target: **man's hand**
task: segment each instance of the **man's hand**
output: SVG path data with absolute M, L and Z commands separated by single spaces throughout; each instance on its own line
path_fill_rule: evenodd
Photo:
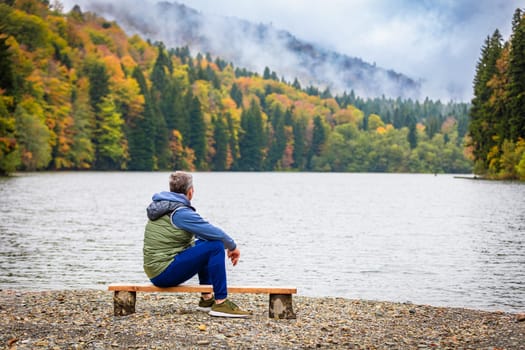
M 235 266 L 236 266 L 240 258 L 240 251 L 237 247 L 235 250 L 228 250 L 227 255 L 228 257 L 231 261 L 234 267 Z

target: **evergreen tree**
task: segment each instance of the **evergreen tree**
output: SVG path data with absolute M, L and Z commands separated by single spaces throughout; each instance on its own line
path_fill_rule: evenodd
M 108 95 L 110 91 L 109 86 L 109 76 L 105 64 L 102 62 L 96 61 L 88 62 L 85 68 L 90 83 L 89 88 L 89 93 L 91 105 L 96 114 L 99 112 L 99 108 L 104 98 Z
M 411 149 L 415 149 L 417 146 L 417 134 L 416 123 L 414 122 L 409 125 L 409 130 L 408 139 L 410 146 Z
M 268 155 L 265 168 L 269 171 L 278 170 L 280 167 L 278 163 L 283 157 L 283 153 L 286 147 L 285 122 L 285 116 L 280 108 L 275 108 L 271 120 L 272 130 L 273 132 L 270 138 L 270 143 Z
M 241 124 L 242 134 L 239 143 L 240 154 L 239 165 L 239 170 L 248 171 L 258 171 L 262 169 L 264 138 L 264 132 L 263 127 L 262 116 L 260 108 L 256 101 L 252 100 L 248 110 L 243 110 L 241 117 Z
M 306 144 L 306 126 L 307 120 L 300 118 L 294 122 L 293 127 L 294 144 L 293 153 L 293 157 L 294 161 L 293 163 L 293 167 L 298 170 L 304 170 L 306 161 L 305 162 Z
M 0 95 L 0 177 L 11 173 L 15 171 L 20 162 L 17 139 L 15 133 L 15 119 L 8 111 L 4 103 L 4 99 Z
M 157 167 L 154 162 L 155 158 L 155 147 L 152 135 L 154 135 L 154 123 L 153 119 L 154 111 L 151 96 L 144 75 L 138 66 L 133 69 L 132 77 L 138 82 L 140 88 L 140 92 L 144 97 L 145 101 L 143 114 L 130 123 L 126 127 L 126 131 L 129 149 L 129 157 L 128 170 L 153 170 Z
M 173 69 L 170 59 L 164 49 L 164 46 L 161 42 L 158 46 L 158 54 L 150 77 L 152 86 L 151 90 L 152 108 L 153 115 L 152 119 L 154 132 L 153 135 L 155 144 L 154 146 L 158 169 L 168 169 L 172 156 L 169 147 L 169 140 L 170 134 L 164 113 L 168 113 L 168 118 L 172 119 L 170 94 L 171 82 L 170 75 Z
M 469 130 L 474 148 L 473 154 L 479 171 L 488 170 L 488 163 L 487 156 L 495 142 L 493 137 L 494 135 L 494 119 L 491 114 L 489 102 L 492 95 L 492 90 L 488 84 L 497 71 L 496 64 L 497 60 L 500 55 L 502 47 L 500 33 L 496 30 L 492 36 L 487 38 L 481 51 L 481 56 L 477 64 L 474 82 L 474 96 L 472 100 L 472 107 L 470 112 L 471 122 Z
M 228 170 L 229 147 L 228 126 L 224 119 L 218 116 L 213 119 L 214 131 L 215 152 L 212 161 L 212 166 L 213 170 L 219 171 L 223 171 Z
M 15 80 L 13 69 L 13 65 L 11 59 L 11 55 L 9 51 L 9 47 L 6 43 L 7 39 L 7 36 L 0 36 L 0 89 L 6 90 L 6 93 L 12 93 L 14 88 Z M 4 26 L 0 26 L 0 33 L 4 31 Z
M 243 95 L 241 91 L 236 83 L 234 83 L 230 91 L 230 95 L 231 97 L 235 102 L 238 108 L 242 106 Z
M 512 24 L 513 30 L 511 38 L 509 77 L 510 78 L 509 95 L 511 101 L 509 126 L 510 128 L 510 141 L 517 141 L 520 137 L 525 139 L 525 23 L 524 14 L 520 8 L 515 11 Z
M 327 138 L 327 131 L 324 125 L 320 116 L 316 116 L 314 119 L 314 124 L 312 137 L 312 141 L 309 149 L 307 161 L 307 170 L 313 170 L 312 163 L 312 157 L 321 155 L 322 148 Z
M 263 79 L 268 80 L 271 78 L 271 75 L 269 67 L 266 66 L 263 73 Z
M 193 150 L 195 155 L 195 164 L 198 169 L 205 169 L 207 163 L 206 160 L 207 147 L 206 132 L 206 126 L 203 114 L 199 100 L 195 95 L 191 100 L 191 105 L 189 106 L 190 128 L 188 144 Z

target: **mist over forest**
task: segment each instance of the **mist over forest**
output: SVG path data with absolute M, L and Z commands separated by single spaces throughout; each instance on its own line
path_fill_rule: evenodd
M 161 41 L 168 47 L 177 47 L 188 46 L 192 52 L 210 53 L 236 65 L 261 74 L 267 66 L 281 78 L 292 81 L 296 78 L 304 86 L 313 85 L 323 89 L 328 88 L 335 94 L 353 91 L 361 97 L 381 97 L 422 98 L 418 80 L 387 68 L 382 68 L 356 57 L 351 57 L 298 38 L 291 33 L 275 27 L 270 24 L 254 23 L 234 17 L 225 17 L 203 13 L 177 2 L 159 2 L 152 4 L 145 2 L 131 4 L 125 1 L 110 2 L 104 1 L 91 1 L 86 4 L 86 9 L 116 20 L 128 33 L 136 33 L 147 39 L 154 41 Z

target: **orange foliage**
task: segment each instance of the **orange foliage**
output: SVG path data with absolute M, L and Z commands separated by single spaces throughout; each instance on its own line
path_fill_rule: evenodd
M 292 106 L 293 103 L 287 95 L 273 93 L 269 95 L 266 98 L 267 105 L 271 108 L 279 107 L 284 111 L 288 109 Z
M 454 130 L 454 128 L 457 122 L 455 118 L 453 117 L 448 117 L 443 123 L 441 127 L 441 132 L 445 134 L 450 133 Z

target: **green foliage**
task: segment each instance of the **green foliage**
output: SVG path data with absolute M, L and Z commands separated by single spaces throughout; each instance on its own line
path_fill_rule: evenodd
M 31 14 L 12 8 L 5 4 L 0 4 L 0 17 L 2 20 L 2 31 L 6 34 L 13 36 L 19 43 L 27 46 L 28 50 L 32 51 L 49 45 L 49 32 L 45 20 L 35 15 Z
M 152 104 L 151 96 L 144 76 L 141 70 L 136 66 L 133 72 L 133 77 L 139 84 L 141 94 L 145 97 L 145 104 L 143 114 L 133 121 L 128 123 L 126 127 L 126 132 L 129 149 L 129 158 L 128 170 L 150 170 L 155 169 L 155 145 L 151 136 L 154 132 L 154 111 Z
M 228 170 L 229 146 L 229 139 L 228 126 L 226 121 L 221 117 L 219 116 L 214 118 L 213 122 L 214 128 L 214 134 L 213 138 L 215 142 L 214 146 L 215 152 L 212 158 L 212 165 L 213 169 L 219 171 L 223 171 Z
M 91 60 L 86 63 L 85 71 L 90 83 L 89 90 L 90 99 L 92 108 L 97 112 L 99 112 L 99 108 L 104 98 L 110 93 L 109 86 L 109 77 L 106 66 L 103 62 L 93 60 L 92 62 Z
M 18 144 L 15 135 L 15 118 L 10 115 L 5 105 L 3 97 L 0 94 L 0 175 L 6 175 L 15 171 L 20 162 L 18 151 Z
M 125 169 L 128 156 L 127 151 L 127 143 L 122 128 L 124 123 L 121 118 L 121 114 L 117 111 L 111 95 L 103 98 L 98 108 L 100 112 L 97 118 L 96 128 L 94 132 L 95 136 L 94 140 L 96 155 L 96 165 L 98 169 L 106 170 L 115 169 Z
M 14 114 L 15 120 L 16 137 L 19 144 L 22 165 L 24 170 L 28 170 L 32 171 L 45 168 L 51 161 L 51 144 L 50 146 L 51 133 L 44 122 L 44 113 L 41 107 L 33 100 L 26 100 L 18 105 Z
M 502 37 L 497 29 L 491 37 L 485 40 L 478 63 L 474 80 L 474 96 L 470 113 L 471 121 L 469 128 L 470 136 L 470 143 L 475 164 L 475 172 L 486 175 L 491 178 L 522 179 L 522 175 L 519 171 L 522 157 L 522 141 L 525 137 L 525 26 L 524 13 L 518 8 L 514 15 L 512 23 L 513 32 L 509 42 L 502 44 Z
M 0 35 L 0 89 L 4 89 L 8 92 L 12 92 L 15 84 L 15 80 L 13 68 L 13 64 L 11 58 L 11 54 L 9 51 L 9 47 L 6 42 L 8 38 Z M 0 25 L 0 32 L 4 31 Z
M 262 170 L 264 139 L 264 131 L 261 111 L 259 105 L 253 99 L 248 110 L 243 110 L 241 118 L 241 126 L 242 134 L 239 141 L 240 151 L 240 157 L 238 166 L 239 170 L 248 171 Z

